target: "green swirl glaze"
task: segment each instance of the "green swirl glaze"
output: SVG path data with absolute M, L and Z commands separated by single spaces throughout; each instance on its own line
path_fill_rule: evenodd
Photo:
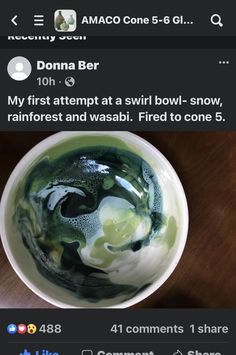
M 158 180 L 151 166 L 141 157 L 121 143 L 114 145 L 114 139 L 111 147 L 106 140 L 103 146 L 100 139 L 99 145 L 93 144 L 92 137 L 86 144 L 80 138 L 80 147 L 73 149 L 73 141 L 46 151 L 31 168 L 19 185 L 16 196 L 14 223 L 36 263 L 38 270 L 49 280 L 77 294 L 79 298 L 95 303 L 101 300 L 121 296 L 123 300 L 131 298 L 151 282 L 147 279 L 141 284 L 133 279 L 122 281 L 122 273 L 131 268 L 135 268 L 141 257 L 138 253 L 143 249 L 148 248 L 152 240 L 158 238 L 159 231 L 165 222 L 162 212 L 162 195 Z M 175 231 L 170 239 L 172 244 L 175 235 Z

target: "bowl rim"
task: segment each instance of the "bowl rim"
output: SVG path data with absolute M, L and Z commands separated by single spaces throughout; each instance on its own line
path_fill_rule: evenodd
M 42 299 L 51 304 L 60 308 L 72 309 L 79 308 L 85 309 L 104 308 L 118 308 L 120 309 L 130 307 L 144 300 L 160 288 L 173 272 L 179 262 L 184 250 L 187 240 L 189 224 L 189 214 L 186 196 L 181 182 L 175 170 L 168 160 L 159 150 L 146 140 L 136 134 L 126 131 L 60 131 L 62 132 L 55 133 L 44 139 L 35 145 L 19 160 L 9 177 L 3 191 L 0 204 L 0 232 L 3 248 L 12 267 L 18 276 L 30 290 Z M 15 260 L 8 242 L 5 223 L 6 212 L 6 208 L 8 201 L 9 194 L 11 193 L 11 187 L 24 168 L 43 152 L 56 144 L 62 139 L 70 138 L 74 136 L 81 136 L 84 135 L 112 135 L 122 139 L 126 138 L 131 139 L 135 143 L 139 145 L 143 145 L 155 155 L 157 155 L 172 173 L 175 180 L 175 185 L 179 196 L 181 196 L 182 204 L 182 213 L 183 219 L 182 234 L 180 238 L 179 243 L 172 260 L 167 268 L 162 274 L 160 278 L 152 283 L 153 284 L 130 299 L 120 303 L 108 306 L 100 307 L 101 306 L 95 307 L 73 306 L 55 299 L 42 290 L 23 273 Z

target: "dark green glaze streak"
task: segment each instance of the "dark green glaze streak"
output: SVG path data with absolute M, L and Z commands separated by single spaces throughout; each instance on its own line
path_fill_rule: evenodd
M 145 285 L 132 284 L 132 279 L 128 284 L 116 283 L 110 280 L 110 273 L 119 272 L 120 265 L 124 263 L 122 257 L 128 252 L 133 254 L 148 246 L 151 240 L 156 237 L 162 224 L 162 200 L 161 193 L 157 179 L 151 167 L 142 158 L 128 150 L 104 146 L 76 149 L 53 158 L 46 154 L 31 169 L 22 182 L 17 192 L 14 222 L 26 245 L 32 255 L 41 274 L 51 281 L 77 294 L 78 298 L 93 302 L 120 296 L 127 300 L 132 297 Z

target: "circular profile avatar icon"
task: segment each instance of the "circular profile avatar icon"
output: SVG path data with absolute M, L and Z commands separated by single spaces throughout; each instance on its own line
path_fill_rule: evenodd
M 31 64 L 27 58 L 19 56 L 11 59 L 8 64 L 7 69 L 9 76 L 13 79 L 17 81 L 22 81 L 28 78 L 31 73 L 32 68 Z

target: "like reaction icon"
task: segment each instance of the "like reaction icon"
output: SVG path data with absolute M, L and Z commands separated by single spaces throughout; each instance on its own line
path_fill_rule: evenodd
M 25 334 L 27 332 L 27 328 L 25 324 L 19 324 L 18 327 L 18 333 L 21 334 Z
M 15 334 L 17 331 L 17 326 L 14 324 L 9 324 L 7 328 L 7 332 L 10 334 Z

